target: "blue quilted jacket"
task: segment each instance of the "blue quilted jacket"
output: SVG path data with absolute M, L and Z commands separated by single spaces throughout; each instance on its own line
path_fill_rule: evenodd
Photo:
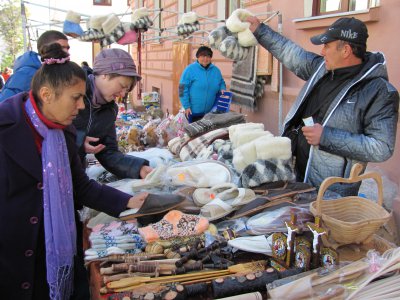
M 211 63 L 207 69 L 202 66 L 196 61 L 185 68 L 180 79 L 179 86 L 179 97 L 182 105 L 185 109 L 190 108 L 193 114 L 204 114 L 210 112 L 214 104 L 218 91 L 226 89 L 225 83 L 220 71 L 219 68 L 212 64 Z
M 0 94 L 0 102 L 1 102 L 10 97 L 21 92 L 29 91 L 32 78 L 41 65 L 38 53 L 32 51 L 28 51 L 23 54 L 16 59 L 14 63 L 14 72 L 7 81 Z
M 367 162 L 382 162 L 390 158 L 394 151 L 398 118 L 399 96 L 398 91 L 388 81 L 385 57 L 381 52 L 373 53 L 369 52 L 364 66 L 358 75 L 341 90 L 332 102 L 326 113 L 321 124 L 324 127 L 319 146 L 311 146 L 305 176 L 305 181 L 318 188 L 324 179 L 331 176 L 348 177 L 352 166 L 356 163 L 362 163 L 365 169 Z M 261 24 L 254 33 L 260 44 L 273 54 L 287 68 L 306 82 L 284 120 L 282 135 L 286 135 L 291 126 L 290 122 L 296 115 L 301 104 L 313 89 L 320 78 L 327 72 L 323 57 L 306 50 L 274 31 L 265 24 Z M 348 185 L 339 184 L 332 185 L 330 189 L 344 196 L 357 194 L 360 183 Z

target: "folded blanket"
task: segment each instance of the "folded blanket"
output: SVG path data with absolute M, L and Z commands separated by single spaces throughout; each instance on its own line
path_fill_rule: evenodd
M 215 140 L 220 139 L 228 139 L 228 132 L 227 128 L 221 128 L 206 133 L 190 141 L 180 149 L 179 155 L 182 161 L 192 160 L 197 158 L 201 154 L 204 159 L 207 159 L 209 157 L 205 157 L 204 152 L 206 152 L 208 148 Z M 211 155 L 213 153 L 210 153 L 210 157 Z
M 235 124 L 245 123 L 245 119 L 244 115 L 236 112 L 232 112 L 220 113 L 208 113 L 200 120 L 187 125 L 184 128 L 185 132 L 191 137 L 194 137 L 198 135 L 215 129 L 228 127 Z
M 89 235 L 89 240 L 92 246 L 94 245 L 115 244 L 136 243 L 141 243 L 144 241 L 143 240 L 139 234 L 132 234 L 130 235 L 126 235 L 114 237 L 115 236 L 106 236 L 100 237 L 96 236 L 96 237 Z
M 116 254 L 135 254 L 140 253 L 143 251 L 140 249 L 130 249 L 126 250 L 116 247 L 110 247 L 104 250 L 87 249 L 85 252 L 85 261 L 89 261 L 98 259 L 99 258 L 105 257 Z
M 248 109 L 251 111 L 257 111 L 257 101 L 263 97 L 264 90 L 264 86 L 266 82 L 265 76 L 257 76 L 256 74 L 257 68 L 258 46 L 249 47 L 250 51 L 244 60 L 234 62 L 233 65 L 231 84 L 230 90 L 233 94 L 232 99 L 232 103 L 239 105 Z

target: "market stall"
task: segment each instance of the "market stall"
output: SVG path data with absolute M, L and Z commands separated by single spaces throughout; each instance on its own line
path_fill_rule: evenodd
M 136 143 L 143 151 L 130 153 L 148 157 L 155 170 L 145 179 L 125 179 L 107 183 L 129 193 L 145 190 L 155 195 L 165 192 L 183 196 L 184 200 L 172 209 L 161 214 L 140 216 L 135 212 L 126 212 L 117 220 L 100 214 L 88 221 L 87 234 L 88 247 L 85 260 L 90 271 L 93 299 L 217 299 L 229 297 L 233 299 L 306 299 L 313 297 L 328 299 L 360 299 L 370 292 L 383 297 L 399 296 L 399 288 L 395 286 L 400 262 L 396 228 L 390 213 L 384 206 L 383 187 L 380 175 L 375 172 L 362 173 L 362 167 L 356 164 L 349 178 L 328 178 L 317 192 L 314 187 L 294 180 L 289 143 L 283 138 L 274 136 L 257 123 L 246 123 L 242 115 L 231 112 L 222 114 L 210 114 L 200 121 L 188 125 L 181 116 L 171 116 L 158 120 L 148 117 L 140 130 L 134 123 L 145 119 L 134 115 L 129 122 L 117 123 L 131 126 L 120 130 L 121 145 L 129 154 L 130 146 L 126 138 L 132 128 L 138 137 Z M 343 198 L 328 189 L 334 183 L 356 182 L 360 180 L 375 180 L 378 198 L 374 200 L 358 196 Z M 169 151 L 170 156 L 159 157 L 142 140 L 147 124 L 152 124 L 157 137 L 156 149 Z M 381 284 L 389 289 L 380 289 Z

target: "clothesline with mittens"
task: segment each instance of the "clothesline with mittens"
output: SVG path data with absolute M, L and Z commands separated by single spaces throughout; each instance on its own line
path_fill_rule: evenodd
M 113 43 L 118 43 L 124 45 L 134 43 L 138 41 L 138 33 L 148 38 L 141 39 L 141 43 L 157 40 L 161 42 L 165 40 L 181 41 L 197 37 L 198 34 L 202 34 L 199 44 L 208 44 L 212 47 L 220 51 L 222 55 L 235 61 L 245 59 L 248 52 L 248 48 L 257 44 L 256 40 L 249 28 L 250 24 L 245 20 L 249 16 L 271 15 L 263 22 L 267 22 L 280 12 L 264 12 L 255 14 L 245 9 L 236 9 L 227 20 L 217 19 L 199 15 L 193 11 L 184 13 L 171 10 L 166 10 L 162 8 L 156 9 L 147 9 L 145 6 L 134 10 L 131 6 L 132 11 L 130 22 L 120 20 L 119 15 L 115 14 L 89 16 L 72 11 L 68 11 L 63 25 L 63 32 L 68 35 L 79 40 L 88 42 L 99 41 L 102 47 L 108 46 Z M 176 14 L 180 16 L 176 26 L 170 27 L 154 27 L 155 20 L 163 13 Z M 226 24 L 210 31 L 206 29 L 206 25 L 224 23 Z M 83 31 L 80 24 L 85 15 L 87 22 L 87 30 Z M 144 32 L 150 31 L 155 32 L 154 36 Z M 201 19 L 207 20 L 207 22 L 200 22 Z M 208 34 L 208 39 L 203 35 Z M 125 12 L 122 16 L 129 14 Z

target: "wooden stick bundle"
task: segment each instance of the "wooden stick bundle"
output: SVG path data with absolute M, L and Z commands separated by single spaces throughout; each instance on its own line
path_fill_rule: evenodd
M 206 281 L 206 280 L 210 280 L 219 277 L 237 273 L 249 273 L 253 272 L 258 271 L 265 268 L 265 261 L 259 261 L 253 262 L 240 264 L 231 266 L 226 270 L 214 271 L 203 271 L 194 273 L 179 275 L 165 276 L 156 278 L 144 277 L 124 278 L 120 280 L 107 283 L 107 288 L 118 292 L 123 291 L 127 291 L 135 287 L 148 283 L 161 283 L 184 282 L 191 282 L 202 279 Z

